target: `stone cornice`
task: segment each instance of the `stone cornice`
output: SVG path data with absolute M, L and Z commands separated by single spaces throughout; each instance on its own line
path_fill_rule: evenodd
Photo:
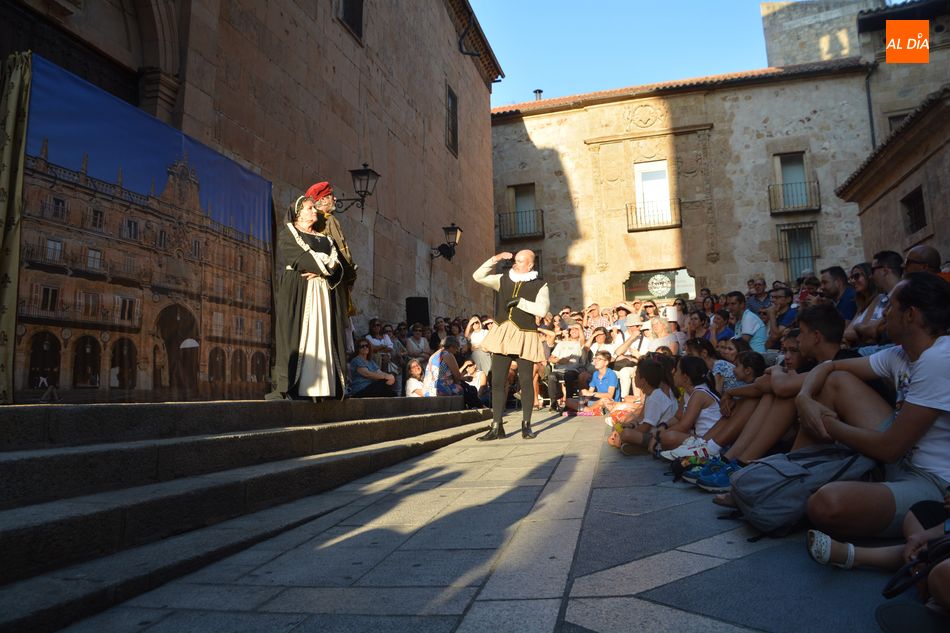
M 589 138 L 584 140 L 584 143 L 588 145 L 598 145 L 619 142 L 636 139 L 660 136 L 689 134 L 705 130 L 712 130 L 713 124 L 704 124 L 682 126 L 671 128 L 654 129 Z
M 505 76 L 478 21 L 468 0 L 444 0 L 459 37 L 464 33 L 465 38 L 462 44 L 472 52 L 479 54 L 471 57 L 488 87 L 497 79 Z

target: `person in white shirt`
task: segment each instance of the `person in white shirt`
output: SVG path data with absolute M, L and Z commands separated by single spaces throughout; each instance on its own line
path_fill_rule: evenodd
M 427 337 L 424 336 L 424 329 L 421 323 L 416 323 L 412 325 L 411 336 L 407 338 L 406 345 L 407 352 L 410 357 L 419 360 L 428 359 L 432 352 Z
M 931 273 L 921 272 L 909 274 L 891 290 L 884 317 L 888 336 L 897 345 L 863 358 L 828 361 L 817 366 L 808 375 L 796 400 L 801 428 L 793 448 L 836 440 L 867 456 L 888 464 L 883 483 L 859 482 L 833 482 L 821 487 L 808 501 L 808 515 L 815 527 L 836 537 L 899 536 L 903 519 L 912 504 L 926 500 L 941 501 L 950 483 L 950 338 L 946 334 L 950 325 L 950 283 Z M 892 380 L 897 390 L 897 407 L 894 411 L 864 381 L 879 377 Z
M 677 414 L 678 406 L 671 383 L 672 379 L 658 361 L 651 358 L 642 358 L 637 368 L 635 380 L 637 388 L 645 395 L 645 401 L 641 413 L 629 421 L 615 425 L 614 431 L 608 439 L 608 443 L 619 448 L 627 455 L 634 455 L 638 446 L 651 451 L 657 441 L 658 429 L 665 428 L 667 424 Z
M 548 378 L 548 393 L 551 400 L 551 411 L 559 411 L 558 399 L 561 398 L 559 381 L 564 380 L 564 399 L 574 397 L 576 390 L 576 386 L 580 373 L 584 369 L 583 356 L 582 326 L 577 323 L 571 323 L 568 328 L 568 338 L 557 343 L 548 360 L 553 367 Z
M 423 397 L 423 372 L 421 364 L 417 359 L 412 359 L 407 363 L 406 370 L 409 375 L 405 387 L 405 397 Z

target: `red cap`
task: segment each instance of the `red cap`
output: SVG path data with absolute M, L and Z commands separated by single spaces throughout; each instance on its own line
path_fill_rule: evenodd
M 328 182 L 324 181 L 325 182 L 320 182 L 313 185 L 307 190 L 305 196 L 315 202 L 332 194 L 333 192 L 332 188 Z

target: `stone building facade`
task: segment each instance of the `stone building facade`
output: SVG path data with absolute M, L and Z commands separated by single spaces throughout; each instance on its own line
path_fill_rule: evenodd
M 544 274 L 551 285 L 555 303 L 615 302 L 624 297 L 690 295 L 696 287 L 708 286 L 719 292 L 744 287 L 749 276 L 793 281 L 803 270 L 864 261 L 857 207 L 834 196 L 834 191 L 878 143 L 889 116 L 912 100 L 915 104 L 938 85 L 948 62 L 946 49 L 932 50 L 930 65 L 910 70 L 887 67 L 877 61 L 876 45 L 884 38 L 866 18 L 879 12 L 850 16 L 864 55 L 759 70 L 527 102 L 492 110 L 496 217 L 500 246 L 510 250 L 529 247 L 540 251 Z
M 148 400 L 264 397 L 269 363 L 272 332 L 270 289 L 272 262 L 270 243 L 211 219 L 199 202 L 200 177 L 184 158 L 167 167 L 167 180 L 161 192 L 134 192 L 123 188 L 121 168 L 114 183 L 87 176 L 88 157 L 78 172 L 48 162 L 46 142 L 40 155 L 27 157 L 15 356 L 14 390 L 21 392 L 55 383 L 66 400 Z
M 938 250 L 945 261 L 950 260 L 950 148 L 950 83 L 932 94 L 909 115 L 877 149 L 836 191 L 841 198 L 859 205 L 865 255 L 868 260 L 881 250 L 894 250 L 904 253 L 916 245 L 927 244 Z
M 128 2 L 113 0 L 86 3 L 0 0 L 2 13 L 25 23 L 16 32 L 43 35 L 22 44 L 144 109 L 272 182 L 279 217 L 311 183 L 324 179 L 352 197 L 350 171 L 366 162 L 381 175 L 378 187 L 362 211 L 354 207 L 339 217 L 360 271 L 355 293 L 357 330 L 373 315 L 392 320 L 404 319 L 406 297 L 429 297 L 432 314 L 461 314 L 486 308 L 492 295 L 471 279 L 471 272 L 490 254 L 493 244 L 471 237 L 492 234 L 491 177 L 490 86 L 502 72 L 467 0 L 396 3 L 373 0 L 324 0 L 313 2 L 235 0 Z M 465 231 L 454 260 L 432 259 L 430 249 L 444 241 L 442 227 L 454 222 Z M 78 67 L 70 67 L 70 57 L 87 60 Z M 128 77 L 137 83 L 130 91 Z M 52 40 L 54 50 L 43 49 Z

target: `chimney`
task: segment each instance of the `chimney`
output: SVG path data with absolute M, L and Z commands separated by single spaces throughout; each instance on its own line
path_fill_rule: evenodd
M 542 89 L 535 89 L 533 92 L 535 96 L 535 100 L 539 102 L 542 98 L 543 89 L 542 91 Z

